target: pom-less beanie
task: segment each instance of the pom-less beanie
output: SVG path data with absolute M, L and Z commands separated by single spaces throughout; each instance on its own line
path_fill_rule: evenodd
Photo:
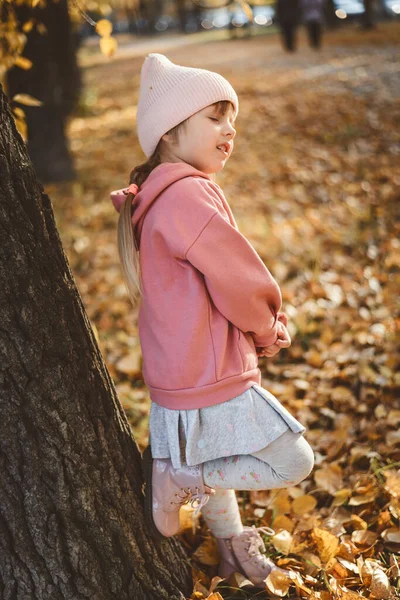
M 141 71 L 140 89 L 137 113 L 137 126 L 139 142 L 146 156 L 150 157 L 154 152 L 161 137 L 171 129 L 197 112 L 216 102 L 226 100 L 233 104 L 236 118 L 239 106 L 237 95 L 229 82 L 219 74 L 204 69 L 184 67 L 176 65 L 163 55 L 159 54 L 149 54 L 146 58 Z

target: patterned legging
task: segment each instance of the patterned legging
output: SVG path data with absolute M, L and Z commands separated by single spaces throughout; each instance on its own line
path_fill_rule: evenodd
M 265 490 L 283 488 L 298 484 L 310 474 L 314 464 L 314 457 L 312 449 L 302 435 L 289 430 L 263 449 L 250 455 L 240 455 L 227 457 L 205 462 L 203 466 L 203 475 L 205 483 L 216 490 L 215 495 L 210 496 L 208 502 L 202 509 L 202 513 L 207 525 L 216 537 L 230 537 L 242 532 L 242 528 L 235 490 Z

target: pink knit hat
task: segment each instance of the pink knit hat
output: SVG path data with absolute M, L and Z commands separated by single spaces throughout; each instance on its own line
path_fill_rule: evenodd
M 237 95 L 228 81 L 219 74 L 204 69 L 184 67 L 174 64 L 162 54 L 149 54 L 146 58 L 141 71 L 140 92 L 137 113 L 137 126 L 139 141 L 146 156 L 150 158 L 162 136 L 171 129 L 197 112 L 216 102 L 226 100 L 233 104 L 236 118 L 239 106 Z

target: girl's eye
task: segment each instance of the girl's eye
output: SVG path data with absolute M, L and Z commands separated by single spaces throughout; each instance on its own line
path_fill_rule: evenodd
M 218 118 L 213 117 L 209 117 L 212 121 L 219 122 Z

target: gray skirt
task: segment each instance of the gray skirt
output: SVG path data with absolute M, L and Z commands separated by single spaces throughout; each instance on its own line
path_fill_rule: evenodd
M 149 422 L 151 450 L 154 458 L 170 458 L 175 469 L 185 464 L 191 466 L 222 457 L 241 454 L 250 454 L 260 450 L 268 445 L 289 429 L 296 433 L 305 433 L 305 427 L 290 414 L 271 393 L 258 385 L 254 385 L 238 396 L 225 402 L 199 409 L 175 410 L 164 408 L 152 401 L 150 412 Z

